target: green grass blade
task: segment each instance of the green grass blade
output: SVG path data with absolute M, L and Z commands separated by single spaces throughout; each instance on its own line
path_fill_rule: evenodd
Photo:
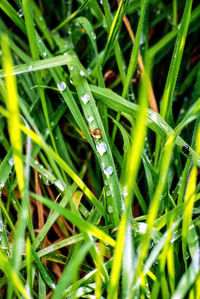
M 161 104 L 161 108 L 160 111 L 161 115 L 164 119 L 166 118 L 167 120 L 172 119 L 172 113 L 170 109 L 170 113 L 169 110 L 172 106 L 172 101 L 175 88 L 178 75 L 182 58 L 186 39 L 191 14 L 192 4 L 193 0 L 187 0 L 185 6 L 184 12 L 180 27 L 177 34 L 177 39 L 175 45 L 169 70 L 165 88 Z

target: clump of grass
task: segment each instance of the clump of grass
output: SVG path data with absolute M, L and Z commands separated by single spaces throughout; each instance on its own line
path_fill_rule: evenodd
M 200 125 L 199 121 L 200 99 L 198 39 L 200 6 L 197 1 L 186 0 L 182 2 L 175 0 L 168 4 L 164 1 L 81 1 L 55 2 L 41 1 L 14 1 L 0 0 L 1 65 L 0 76 L 1 151 L 0 162 L 0 268 L 2 272 L 0 279 L 1 297 L 51 298 L 200 298 L 199 287 L 200 282 L 199 209 Z

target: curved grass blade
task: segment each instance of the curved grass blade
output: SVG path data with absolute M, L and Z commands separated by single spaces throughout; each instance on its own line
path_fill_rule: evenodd
M 12 69 L 12 75 L 16 75 L 23 74 L 29 72 L 37 71 L 47 69 L 54 68 L 58 66 L 66 65 L 68 63 L 76 63 L 72 56 L 59 55 L 54 57 L 48 58 L 42 60 L 32 61 L 30 63 L 14 66 Z M 2 78 L 6 76 L 5 72 L 2 70 L 0 70 L 0 78 Z

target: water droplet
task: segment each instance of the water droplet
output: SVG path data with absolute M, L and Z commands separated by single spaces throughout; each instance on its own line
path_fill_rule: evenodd
M 125 198 L 128 194 L 127 190 L 127 186 L 124 186 L 122 193 L 123 197 Z
M 51 283 L 51 287 L 54 289 L 56 289 L 56 284 L 55 283 Z
M 66 89 L 66 85 L 65 82 L 61 81 L 63 82 L 57 84 L 57 87 L 61 93 L 63 91 Z
M 36 165 L 39 164 L 39 163 L 36 159 L 34 162 Z
M 95 39 L 96 41 L 96 35 L 93 31 L 91 34 L 91 35 L 94 41 Z
M 73 66 L 69 66 L 69 68 L 71 71 L 75 68 Z
M 103 1 L 101 0 L 100 0 L 100 4 L 103 5 Z
M 96 146 L 96 148 L 98 152 L 101 156 L 107 151 L 107 144 L 104 142 L 99 142 Z
M 106 192 L 106 196 L 111 196 L 111 190 L 107 190 Z
M 23 17 L 23 12 L 21 8 L 18 12 L 19 17 Z
M 69 55 L 66 51 L 64 54 L 64 56 L 68 56 Z
M 53 127 L 55 123 L 54 122 L 53 120 L 51 123 L 52 128 Z
M 68 30 L 68 34 L 70 35 L 71 34 L 71 30 Z
M 3 232 L 4 228 L 4 225 L 2 220 L 0 218 L 0 232 Z
M 43 41 L 40 39 L 37 41 L 40 43 Z
M 14 158 L 12 158 L 14 157 L 10 158 L 8 162 L 10 166 L 13 166 L 14 164 Z
M 40 169 L 43 169 L 45 167 L 42 165 L 40 165 Z
M 40 173 L 39 176 L 40 180 L 42 177 L 42 175 Z
M 82 70 L 81 69 L 80 74 L 83 78 L 85 75 L 84 71 Z
M 47 56 L 47 51 L 44 51 L 43 54 L 44 57 Z
M 45 133 L 45 135 L 49 135 L 49 130 L 50 129 L 46 128 Z
M 113 171 L 113 167 L 111 166 L 109 166 L 105 168 L 104 169 L 103 171 L 107 178 L 111 177 L 109 176 L 112 175 Z
M 43 21 L 43 17 L 38 18 L 41 20 L 39 21 Z
M 62 182 L 58 180 L 54 182 L 54 185 L 56 185 L 60 191 L 64 191 L 64 187 L 62 183 L 60 183 Z
M 94 117 L 93 116 L 89 116 L 87 119 L 88 122 L 91 123 L 94 121 Z
M 28 68 L 28 70 L 33 70 L 31 69 L 33 68 L 31 64 Z
M 109 213 L 113 213 L 113 208 L 110 204 L 108 207 L 108 211 Z
M 85 93 L 82 97 L 81 95 L 81 99 L 85 105 L 90 99 L 90 95 L 86 93 L 86 95 Z
M 0 49 L 0 57 L 2 55 L 2 51 Z
M 0 183 L 0 188 L 1 190 L 4 186 L 4 182 Z

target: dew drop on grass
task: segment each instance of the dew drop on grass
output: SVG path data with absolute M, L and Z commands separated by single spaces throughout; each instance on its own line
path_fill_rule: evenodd
M 99 142 L 96 146 L 96 148 L 98 152 L 101 156 L 107 151 L 107 144 L 104 142 Z
M 60 183 L 62 182 L 58 180 L 54 182 L 55 183 L 53 184 L 57 186 L 59 190 L 64 191 L 64 187 L 62 183 Z
M 107 190 L 106 192 L 106 196 L 111 196 L 111 190 Z
M 45 131 L 45 135 L 49 135 L 49 130 L 48 127 Z
M 89 123 L 92 123 L 94 121 L 94 117 L 93 116 L 89 116 L 87 119 Z
M 45 167 L 42 165 L 40 165 L 40 169 L 43 169 Z
M 43 21 L 43 17 L 40 17 L 40 21 Z
M 80 74 L 83 78 L 85 75 L 84 71 L 82 70 L 81 69 Z
M 33 162 L 37 165 L 39 162 L 36 160 Z
M 69 55 L 66 51 L 64 54 L 64 56 L 68 56 Z
M 12 158 L 14 157 L 10 158 L 8 162 L 10 166 L 13 166 L 14 164 L 14 158 Z
M 86 93 L 85 94 L 81 96 L 81 99 L 85 105 L 90 99 L 90 95 Z
M 47 51 L 44 51 L 43 54 L 44 57 L 47 56 Z
M 127 190 L 127 186 L 124 186 L 122 193 L 123 197 L 125 198 L 128 194 Z
M 33 66 L 31 64 L 28 68 L 28 70 L 32 70 Z
M 23 12 L 21 8 L 18 12 L 19 17 L 23 17 Z
M 109 213 L 113 213 L 113 208 L 110 204 L 108 207 L 108 211 Z
M 105 168 L 104 169 L 103 171 L 107 178 L 111 177 L 109 176 L 112 175 L 113 171 L 113 167 L 111 166 L 109 166 Z
M 4 186 L 4 182 L 0 183 L 0 188 L 1 190 Z
M 74 68 L 75 67 L 71 66 L 68 68 L 72 71 Z
M 61 93 L 63 91 L 66 89 L 66 85 L 65 82 L 61 81 L 63 82 L 57 84 L 57 87 Z
M 93 31 L 91 34 L 91 35 L 94 41 L 95 39 L 96 41 L 96 35 Z
M 51 283 L 51 285 L 52 289 L 56 289 L 56 284 L 55 283 Z
M 4 225 L 2 220 L 0 218 L 0 232 L 3 232 L 4 228 Z

